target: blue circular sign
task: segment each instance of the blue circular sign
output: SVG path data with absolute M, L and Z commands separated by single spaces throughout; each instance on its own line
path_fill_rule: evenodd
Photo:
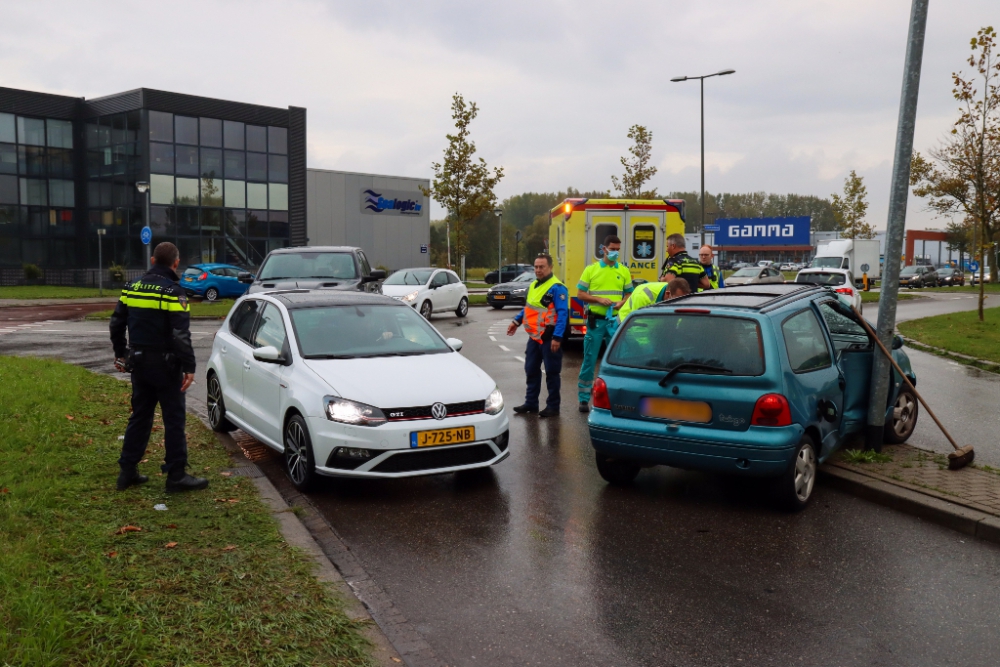
M 971 271 L 975 272 L 979 270 L 980 266 L 978 261 L 971 261 L 969 264 Z
M 146 245 L 150 244 L 152 237 L 152 232 L 150 226 L 144 226 L 141 231 L 140 237 L 143 244 Z

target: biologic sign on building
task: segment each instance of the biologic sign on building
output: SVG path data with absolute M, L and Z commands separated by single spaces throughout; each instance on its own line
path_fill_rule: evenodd
M 715 235 L 715 245 L 724 247 L 735 246 L 808 246 L 810 242 L 810 216 L 799 217 L 749 218 L 717 219 L 716 224 L 719 228 Z
M 400 191 L 380 189 L 376 190 L 367 188 L 361 191 L 361 212 L 367 214 L 419 215 L 422 210 L 422 205 L 423 198 L 421 194 L 410 191 Z

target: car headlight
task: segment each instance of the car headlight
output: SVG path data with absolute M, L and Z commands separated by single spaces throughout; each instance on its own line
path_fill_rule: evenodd
M 521 289 L 513 291 L 513 295 L 523 295 L 525 294 L 527 290 L 525 289 Z
M 419 290 L 416 290 L 404 296 L 403 296 L 401 300 L 406 302 L 410 302 L 414 301 L 419 293 Z
M 495 388 L 486 400 L 484 411 L 486 414 L 495 415 L 501 413 L 504 407 L 503 398 L 501 393 L 498 388 Z
M 368 426 L 379 426 L 387 421 L 385 415 L 379 408 L 365 404 L 337 397 L 325 397 L 325 407 L 327 418 L 333 421 L 355 425 Z

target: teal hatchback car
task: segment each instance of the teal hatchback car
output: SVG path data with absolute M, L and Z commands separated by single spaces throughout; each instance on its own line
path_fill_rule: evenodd
M 866 427 L 874 347 L 852 310 L 827 288 L 796 283 L 737 287 L 689 295 L 633 312 L 619 329 L 608 348 L 594 386 L 589 428 L 600 475 L 611 484 L 629 485 L 644 466 L 660 465 L 737 475 L 773 478 L 779 498 L 794 511 L 805 507 L 813 492 L 818 465 Z M 898 375 L 894 375 L 886 408 L 885 441 L 899 444 L 911 436 L 918 416 L 916 398 Z M 917 382 L 899 336 L 894 339 L 892 354 L 912 382 Z

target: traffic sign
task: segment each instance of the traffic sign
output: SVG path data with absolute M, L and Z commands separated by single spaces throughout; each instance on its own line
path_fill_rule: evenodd
M 144 226 L 141 231 L 140 237 L 143 244 L 145 245 L 149 245 L 151 241 L 152 237 L 152 232 L 150 226 Z
M 428 253 L 428 246 L 425 244 L 421 244 L 420 247 L 420 251 L 423 255 Z
M 866 273 L 868 272 L 870 267 L 869 264 L 865 263 L 863 264 L 862 264 L 860 268 L 861 268 L 862 272 Z
M 978 261 L 972 261 L 968 264 L 972 272 L 976 272 L 979 270 L 980 266 Z
M 720 230 L 720 226 L 718 225 L 705 225 L 703 230 L 710 232 L 719 232 Z
M 515 241 L 518 242 L 522 239 L 522 235 L 520 231 L 518 229 L 515 233 Z

